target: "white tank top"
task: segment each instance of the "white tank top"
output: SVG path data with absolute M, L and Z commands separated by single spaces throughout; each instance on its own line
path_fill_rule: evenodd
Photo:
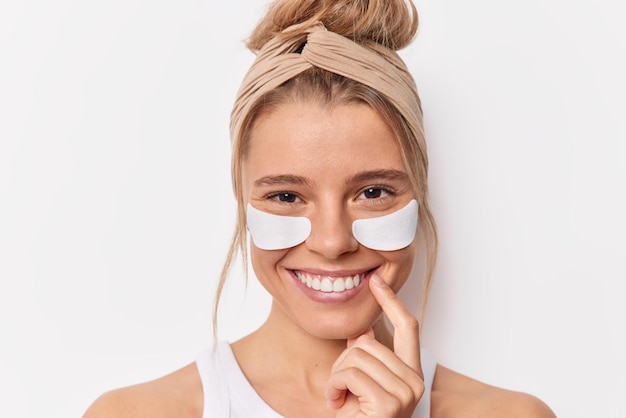
M 204 397 L 204 403 L 203 418 L 283 418 L 275 411 L 261 398 L 248 381 L 236 360 L 228 342 L 219 342 L 212 348 L 206 349 L 197 356 L 196 363 L 203 387 Z M 431 390 L 436 367 L 436 362 L 426 350 L 421 349 L 421 361 L 424 374 L 425 391 L 412 418 L 429 418 Z

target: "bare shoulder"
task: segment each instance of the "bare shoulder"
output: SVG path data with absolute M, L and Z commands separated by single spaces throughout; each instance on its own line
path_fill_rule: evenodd
M 473 418 L 507 417 L 512 418 L 556 418 L 555 414 L 543 401 L 531 395 L 525 393 L 512 391 L 488 385 L 439 365 L 438 364 L 432 391 L 432 416 L 438 418 L 456 417 Z
M 202 386 L 195 363 L 191 363 L 183 368 L 163 377 L 147 382 L 110 391 L 97 398 L 84 414 L 82 418 L 136 418 L 151 417 L 155 418 L 178 417 L 200 418 L 202 416 L 203 400 Z

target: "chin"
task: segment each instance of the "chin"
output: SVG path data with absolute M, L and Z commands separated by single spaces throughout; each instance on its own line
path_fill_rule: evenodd
M 377 306 L 365 314 L 353 312 L 347 312 L 333 315 L 329 314 L 317 319 L 313 322 L 311 321 L 301 322 L 300 325 L 306 332 L 313 336 L 321 339 L 336 340 L 343 340 L 361 335 L 373 327 L 381 314 L 381 310 Z M 359 317 L 359 321 L 354 319 Z

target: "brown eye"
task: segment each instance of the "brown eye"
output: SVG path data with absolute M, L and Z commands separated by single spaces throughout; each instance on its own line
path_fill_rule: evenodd
M 292 203 L 295 202 L 296 198 L 296 196 L 292 194 L 287 193 L 283 193 L 279 195 L 278 196 L 279 200 L 284 202 L 288 202 Z
M 284 192 L 282 193 L 278 193 L 271 196 L 269 197 L 272 199 L 277 200 L 281 202 L 288 203 L 296 203 L 299 199 L 297 195 L 293 193 L 290 193 Z
M 382 189 L 378 188 L 368 188 L 363 191 L 364 198 L 369 199 L 373 199 L 380 198 L 383 192 Z

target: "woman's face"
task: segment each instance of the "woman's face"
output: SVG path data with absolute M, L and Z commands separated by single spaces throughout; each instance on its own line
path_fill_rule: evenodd
M 394 251 L 378 251 L 363 247 L 352 235 L 353 220 L 383 216 L 403 208 L 415 197 L 392 131 L 376 112 L 364 104 L 341 105 L 333 108 L 309 103 L 288 103 L 280 106 L 270 113 L 260 116 L 252 128 L 248 150 L 242 165 L 244 203 L 271 214 L 309 218 L 312 230 L 305 241 L 292 248 L 277 250 L 261 250 L 251 243 L 250 256 L 256 276 L 273 298 L 275 308 L 296 326 L 317 337 L 340 339 L 357 335 L 370 328 L 382 312 L 369 291 L 367 280 L 376 270 L 395 291 L 399 290 L 410 273 L 416 253 L 416 240 L 406 248 Z M 316 289 L 316 281 L 341 287 L 355 286 L 348 290 L 328 292 Z

